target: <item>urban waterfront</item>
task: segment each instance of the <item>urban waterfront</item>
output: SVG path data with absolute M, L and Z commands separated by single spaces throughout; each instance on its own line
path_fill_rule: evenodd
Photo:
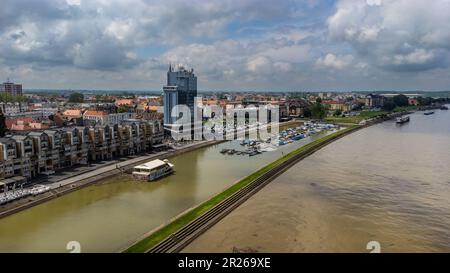
M 235 248 L 261 252 L 370 252 L 366 248 L 367 242 L 374 241 L 381 243 L 381 252 L 450 252 L 450 151 L 450 111 L 437 111 L 434 115 L 426 116 L 421 111 L 411 115 L 411 122 L 399 126 L 392 120 L 361 130 L 326 147 L 290 169 L 191 244 L 185 251 L 190 252 L 231 252 Z
M 170 159 L 175 165 L 176 173 L 155 183 L 136 182 L 126 175 L 104 181 L 0 220 L 0 252 L 64 252 L 68 241 L 80 241 L 83 252 L 115 252 L 121 250 L 147 232 L 159 226 L 185 210 L 198 204 L 228 187 L 235 182 L 261 167 L 320 136 L 316 136 L 281 147 L 277 151 L 267 152 L 255 157 L 222 155 L 220 151 L 225 148 L 241 149 L 238 141 L 228 142 L 189 152 Z

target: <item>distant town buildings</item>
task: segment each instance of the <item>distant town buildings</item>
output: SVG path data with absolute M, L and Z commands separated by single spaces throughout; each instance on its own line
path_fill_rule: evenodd
M 347 112 L 351 110 L 353 106 L 354 105 L 350 102 L 348 102 L 340 100 L 332 100 L 330 101 L 324 101 L 321 103 L 327 106 L 328 106 L 328 110 L 332 111 L 336 111 L 338 110 L 343 112 Z
M 1 84 L 0 87 L 0 93 L 5 93 L 14 96 L 22 96 L 23 94 L 22 89 L 22 85 L 20 84 L 16 84 L 7 80 L 7 81 Z
M 4 114 L 5 115 L 12 115 L 17 114 L 28 111 L 28 106 L 26 103 L 18 102 L 12 103 L 14 102 L 0 102 L 0 112 Z
M 372 94 L 370 94 L 366 96 L 365 105 L 366 107 L 371 108 L 379 108 L 383 107 L 386 101 L 386 97 L 382 95 Z
M 6 126 L 9 130 L 13 132 L 39 130 L 46 129 L 50 128 L 50 124 L 48 123 L 34 120 L 32 117 L 23 117 L 21 118 L 8 118 L 5 120 Z
M 202 92 L 202 97 L 197 99 L 197 78 L 193 71 L 180 66 L 175 70 L 170 64 L 167 74 L 167 82 L 163 87 L 163 95 L 138 95 L 130 94 L 118 95 L 91 93 L 85 95 L 82 102 L 68 102 L 68 98 L 72 92 L 43 94 L 26 94 L 26 102 L 16 102 L 24 99 L 13 100 L 6 96 L 1 96 L 6 101 L 0 102 L 0 111 L 5 117 L 5 125 L 8 130 L 5 137 L 0 138 L 0 189 L 6 182 L 23 181 L 42 175 L 48 175 L 62 168 L 103 160 L 108 160 L 151 150 L 160 146 L 164 139 L 164 129 L 170 129 L 176 123 L 177 117 L 171 117 L 171 110 L 177 105 L 188 105 L 193 118 L 195 106 L 215 105 L 223 109 L 232 108 L 238 113 L 246 112 L 245 106 L 250 106 L 254 109 L 259 106 L 273 105 L 278 107 L 280 121 L 298 117 L 310 117 L 312 106 L 320 102 L 329 115 L 351 115 L 355 112 L 371 109 L 376 111 L 399 94 L 337 93 L 329 92 L 325 93 L 229 92 Z M 11 95 L 22 95 L 22 86 L 8 81 L 0 86 L 0 92 Z M 422 99 L 417 95 L 409 94 L 409 105 L 419 105 Z
M 197 78 L 194 73 L 193 69 L 187 71 L 183 66 L 179 66 L 177 71 L 174 71 L 173 67 L 170 64 L 167 74 L 167 84 L 163 87 L 164 95 L 164 124 L 169 127 L 173 124 L 175 124 L 177 119 L 176 117 L 171 117 L 171 112 L 174 107 L 178 105 L 185 105 L 189 107 L 191 111 L 191 119 L 193 119 L 194 107 L 195 102 L 194 101 L 197 96 Z
M 92 124 L 107 125 L 116 124 L 128 119 L 134 119 L 136 114 L 128 112 L 122 113 L 109 113 L 104 111 L 88 110 L 83 114 L 83 119 L 85 122 L 85 124 L 89 124 L 89 122 L 92 122 Z

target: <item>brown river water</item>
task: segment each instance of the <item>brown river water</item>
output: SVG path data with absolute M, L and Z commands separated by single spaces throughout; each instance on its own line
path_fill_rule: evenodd
M 390 121 L 361 130 L 329 145 L 291 168 L 187 247 L 185 252 L 230 252 L 236 248 L 246 251 L 269 252 L 368 252 L 367 243 L 374 241 L 379 242 L 382 252 L 450 252 L 450 112 L 437 110 L 435 115 L 425 117 L 422 111 L 411 115 L 411 122 L 403 125 Z

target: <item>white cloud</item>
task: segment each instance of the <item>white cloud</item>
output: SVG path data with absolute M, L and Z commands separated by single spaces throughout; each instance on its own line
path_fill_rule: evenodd
M 353 63 L 354 57 L 351 55 L 337 56 L 333 54 L 329 53 L 324 58 L 320 58 L 316 61 L 316 65 L 319 67 L 331 68 L 334 69 L 341 70 L 348 67 L 349 66 Z
M 358 2 L 351 0 L 340 0 L 337 5 L 337 10 L 328 20 L 328 28 L 331 39 L 337 42 L 342 41 L 348 43 L 360 56 L 374 65 L 389 69 L 417 72 L 447 66 L 450 47 L 450 28 L 444 26 L 450 25 L 450 0 L 436 0 L 432 1 L 420 0 L 370 0 Z
M 79 6 L 81 4 L 81 0 L 66 0 L 67 4 L 74 6 Z
M 415 65 L 419 64 L 419 65 L 428 63 L 428 62 L 432 61 L 435 57 L 433 53 L 428 51 L 424 49 L 415 49 L 414 51 L 408 54 L 404 55 L 395 55 L 393 61 L 394 65 L 400 65 L 411 64 Z
M 268 1 L 252 0 L 191 0 L 99 0 L 95 1 L 77 0 L 3 0 L 5 9 L 0 9 L 0 73 L 6 77 L 17 78 L 28 87 L 45 87 L 50 83 L 58 87 L 75 88 L 122 88 L 161 89 L 168 63 L 181 63 L 194 68 L 199 78 L 199 88 L 271 89 L 346 88 L 386 89 L 407 86 L 415 89 L 428 85 L 448 89 L 450 82 L 448 65 L 450 58 L 450 0 L 338 0 L 335 6 L 326 1 L 306 0 Z

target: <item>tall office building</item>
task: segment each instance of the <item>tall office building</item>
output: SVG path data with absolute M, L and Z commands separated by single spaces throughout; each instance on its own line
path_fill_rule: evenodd
M 187 70 L 183 67 L 179 66 L 176 72 L 170 64 L 167 74 L 167 85 L 163 87 L 164 95 L 164 122 L 165 126 L 169 127 L 171 125 L 176 123 L 177 117 L 171 117 L 171 112 L 173 108 L 177 105 L 185 105 L 189 107 L 191 111 L 191 119 L 193 119 L 194 111 L 195 98 L 197 95 L 197 78 L 194 73 L 193 69 Z
M 20 84 L 15 84 L 11 82 L 9 80 L 0 85 L 0 93 L 6 93 L 15 96 L 21 96 L 22 94 L 22 85 Z

